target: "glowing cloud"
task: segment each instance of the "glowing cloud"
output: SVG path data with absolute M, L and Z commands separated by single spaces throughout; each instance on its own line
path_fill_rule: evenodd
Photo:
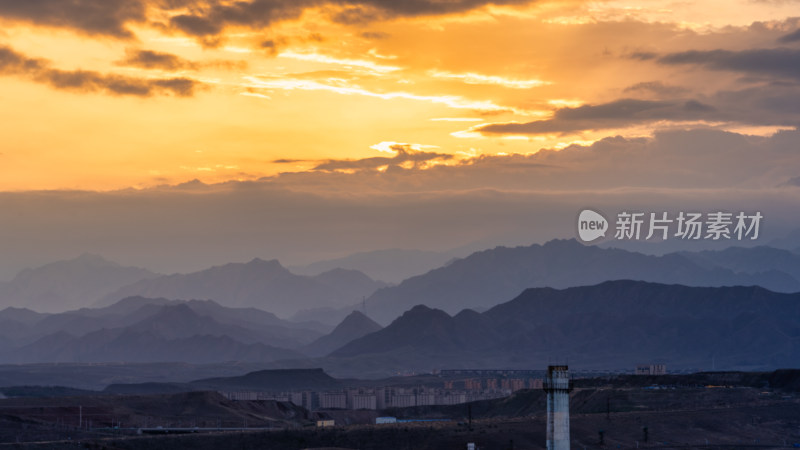
M 468 84 L 473 84 L 496 85 L 514 89 L 528 89 L 549 84 L 549 82 L 536 79 L 524 80 L 516 80 L 498 76 L 492 76 L 473 73 L 455 73 L 440 71 L 430 71 L 428 74 L 436 78 L 454 79 L 462 81 Z
M 494 112 L 507 111 L 512 111 L 515 109 L 497 105 L 490 101 L 472 101 L 459 96 L 436 96 L 418 95 L 405 92 L 394 92 L 380 93 L 371 91 L 355 86 L 339 85 L 335 86 L 322 83 L 318 81 L 297 79 L 270 79 L 266 80 L 251 76 L 244 77 L 250 84 L 244 85 L 249 88 L 254 88 L 288 90 L 326 91 L 346 95 L 358 95 L 383 99 L 387 100 L 400 99 L 429 102 L 444 105 L 451 108 Z
M 400 67 L 376 64 L 370 61 L 354 59 L 342 59 L 316 53 L 299 53 L 292 51 L 284 51 L 277 56 L 284 58 L 289 58 L 297 60 L 321 63 L 326 64 L 334 64 L 362 68 L 381 73 L 387 73 L 401 70 Z

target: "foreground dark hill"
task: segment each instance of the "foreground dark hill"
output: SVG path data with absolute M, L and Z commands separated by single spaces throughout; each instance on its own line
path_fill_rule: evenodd
M 540 288 L 528 289 L 511 301 L 497 306 L 481 314 L 467 309 L 452 317 L 443 311 L 417 305 L 384 329 L 358 339 L 331 353 L 333 363 L 367 368 L 378 361 L 390 367 L 429 369 L 453 367 L 533 367 L 554 360 L 568 360 L 578 368 L 615 369 L 630 369 L 639 363 L 663 362 L 670 368 L 765 369 L 797 366 L 800 359 L 800 294 L 775 293 L 759 287 L 735 287 L 703 288 L 632 281 L 614 281 L 591 286 L 564 289 Z
M 203 379 L 193 381 L 189 384 L 195 389 L 240 390 L 277 391 L 312 389 L 319 390 L 336 388 L 341 386 L 340 381 L 328 375 L 321 369 L 311 369 L 266 370 L 253 372 L 237 377 L 226 377 Z
M 382 327 L 364 314 L 358 311 L 353 311 L 329 334 L 323 336 L 301 349 L 302 352 L 310 356 L 323 356 L 337 349 L 354 340 L 381 329 Z
M 96 255 L 85 254 L 73 259 L 51 263 L 37 268 L 23 270 L 10 281 L 0 283 L 0 307 L 11 306 L 28 308 L 40 312 L 59 312 L 88 306 L 108 294 L 122 287 L 141 280 L 154 278 L 159 275 L 145 269 L 123 266 Z
M 193 392 L 164 395 L 103 395 L 74 391 L 80 397 L 63 397 L 63 388 L 50 398 L 20 398 L 0 399 L 0 441 L 13 443 L 14 448 L 75 448 L 78 440 L 84 448 L 144 449 L 272 449 L 277 450 L 330 449 L 407 449 L 422 450 L 463 449 L 469 441 L 484 449 L 531 449 L 546 448 L 546 394 L 541 390 L 522 390 L 504 398 L 455 405 L 421 406 L 374 411 L 308 411 L 290 403 L 264 400 L 232 401 L 215 392 Z M 618 448 L 783 448 L 800 446 L 800 407 L 795 392 L 775 380 L 798 378 L 795 370 L 770 373 L 718 373 L 660 377 L 618 376 L 575 380 L 576 388 L 570 395 L 570 434 L 573 448 L 601 449 Z M 416 420 L 433 419 L 437 421 L 373 425 L 378 415 Z M 313 426 L 318 419 L 336 419 L 336 427 L 318 428 Z M 5 389 L 8 393 L 25 394 L 25 389 Z M 165 431 L 169 426 L 185 429 Z M 217 428 L 231 428 L 226 434 Z M 139 435 L 139 427 L 149 427 Z M 120 429 L 108 429 L 121 424 Z
M 255 259 L 247 263 L 232 263 L 189 274 L 175 274 L 137 282 L 108 295 L 97 306 L 107 305 L 128 296 L 162 297 L 172 299 L 212 299 L 226 306 L 243 307 L 255 307 L 286 317 L 300 310 L 321 307 L 343 306 L 355 303 L 384 285 L 357 271 L 338 269 L 311 277 L 292 274 L 276 260 L 267 261 Z
M 525 289 L 533 287 L 545 287 L 562 288 L 600 283 L 609 280 L 626 279 L 692 286 L 719 286 L 758 285 L 780 292 L 800 292 L 800 282 L 789 275 L 766 267 L 761 273 L 740 273 L 713 265 L 699 264 L 680 254 L 653 256 L 617 249 L 606 249 L 594 246 L 585 246 L 573 240 L 554 240 L 545 244 L 511 248 L 501 247 L 476 253 L 425 274 L 408 279 L 396 286 L 380 289 L 367 299 L 367 311 L 377 322 L 385 324 L 415 305 L 422 304 L 454 314 L 462 309 L 491 307 L 516 296 Z

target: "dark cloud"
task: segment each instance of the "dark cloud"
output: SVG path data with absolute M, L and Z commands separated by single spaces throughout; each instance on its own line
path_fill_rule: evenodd
M 46 26 L 70 28 L 92 35 L 104 35 L 122 38 L 129 38 L 134 35 L 125 27 L 128 22 L 137 22 L 145 20 L 145 4 L 140 0 L 0 0 L 0 17 Z
M 757 49 L 738 51 L 720 50 L 700 51 L 694 50 L 667 54 L 658 58 L 657 63 L 671 65 L 692 65 L 704 67 L 714 70 L 729 71 L 768 75 L 776 77 L 785 77 L 800 79 L 800 50 L 784 48 L 774 49 Z
M 198 63 L 184 59 L 176 55 L 148 50 L 128 50 L 125 59 L 117 62 L 118 65 L 143 68 L 146 69 L 158 69 L 170 71 L 185 70 L 197 70 L 203 67 L 210 67 L 230 70 L 239 69 L 245 69 L 248 63 L 244 61 L 216 60 L 209 61 L 202 63 Z
M 444 160 L 451 159 L 452 155 L 430 152 L 416 151 L 411 149 L 405 145 L 395 145 L 391 147 L 397 154 L 392 157 L 374 157 L 355 160 L 331 160 L 318 165 L 312 170 L 321 171 L 354 170 L 367 170 L 376 169 L 380 167 L 386 166 L 390 169 L 400 168 L 403 163 L 411 162 L 415 168 L 421 163 L 439 159 Z
M 607 129 L 660 120 L 695 120 L 708 118 L 715 111 L 714 107 L 693 100 L 675 101 L 658 101 L 631 99 L 621 99 L 609 103 L 594 105 L 585 105 L 574 108 L 563 108 L 556 111 L 553 118 L 525 123 L 514 123 L 492 124 L 477 128 L 482 133 L 493 133 L 532 134 L 545 133 L 563 133 L 587 130 Z
M 798 29 L 791 33 L 783 36 L 777 41 L 784 43 L 790 43 L 800 41 L 800 29 Z
M 254 0 L 250 2 L 241 1 L 232 3 L 212 2 L 211 6 L 200 10 L 192 14 L 183 14 L 175 16 L 170 19 L 171 25 L 187 34 L 200 37 L 218 35 L 224 27 L 229 25 L 262 28 L 268 27 L 271 23 L 279 21 L 298 18 L 305 7 L 321 3 L 316 0 Z
M 128 50 L 125 59 L 118 62 L 119 65 L 138 67 L 148 69 L 178 70 L 182 69 L 197 70 L 198 66 L 197 64 L 179 57 L 176 55 L 148 50 Z
M 624 92 L 645 93 L 654 94 L 659 97 L 672 97 L 687 94 L 688 89 L 678 86 L 668 85 L 660 81 L 652 81 L 648 82 L 641 82 L 630 86 L 624 89 Z
M 391 0 L 364 0 L 361 2 L 347 2 L 350 3 L 359 3 L 382 10 L 392 16 L 411 16 L 445 14 L 463 12 L 484 6 L 489 4 L 500 5 L 509 5 L 530 3 L 530 0 L 498 0 L 494 1 L 480 0 L 452 0 L 448 1 L 434 0 L 407 0 L 403 1 Z
M 171 18 L 170 21 L 171 25 L 187 34 L 198 36 L 215 35 L 220 33 L 222 29 L 222 23 L 216 23 L 210 18 L 188 15 L 178 15 Z
M 634 52 L 628 55 L 628 57 L 632 59 L 645 60 L 650 60 L 654 59 L 658 57 L 658 53 L 651 52 L 637 51 L 639 52 Z
M 49 85 L 57 89 L 85 92 L 104 92 L 114 95 L 128 95 L 145 97 L 157 94 L 170 94 L 180 96 L 191 96 L 198 85 L 196 81 L 186 78 L 158 79 L 143 79 L 111 74 L 104 74 L 93 71 L 76 70 L 68 71 L 50 67 L 49 62 L 42 59 L 30 58 L 7 47 L 0 47 L 0 74 L 22 76 L 34 81 Z
M 218 38 L 226 26 L 240 26 L 258 29 L 266 28 L 276 22 L 299 18 L 306 8 L 328 5 L 332 20 L 344 23 L 363 23 L 385 18 L 443 14 L 462 12 L 490 4 L 524 4 L 532 0 L 450 0 L 446 1 L 436 0 L 244 0 L 234 2 L 216 0 L 0 0 L 0 17 L 44 26 L 68 28 L 90 35 L 103 35 L 121 38 L 132 38 L 133 34 L 127 26 L 130 22 L 146 22 L 146 11 L 149 6 L 171 12 L 179 12 L 169 19 L 169 27 L 196 37 L 205 45 L 212 46 L 220 44 Z
M 253 0 L 249 1 L 228 2 L 214 1 L 204 5 L 196 4 L 192 12 L 173 16 L 169 23 L 175 28 L 187 34 L 199 37 L 218 36 L 226 26 L 242 26 L 254 28 L 265 28 L 275 22 L 299 18 L 305 8 L 324 5 L 331 5 L 331 18 L 337 22 L 351 24 L 361 24 L 380 19 L 400 17 L 446 14 L 466 11 L 490 4 L 527 4 L 531 0 L 451 0 L 447 1 L 435 0 L 357 0 Z

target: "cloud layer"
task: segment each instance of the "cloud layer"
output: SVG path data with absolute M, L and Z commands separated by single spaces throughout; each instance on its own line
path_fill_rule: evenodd
M 51 67 L 49 61 L 35 58 L 31 58 L 5 46 L 0 46 L 0 74 L 19 76 L 38 83 L 46 84 L 56 89 L 80 92 L 103 92 L 115 95 L 145 97 L 158 94 L 170 94 L 183 97 L 192 96 L 199 83 L 191 79 L 180 77 L 175 78 L 155 79 L 136 78 L 112 74 L 103 74 L 95 71 L 75 70 L 69 71 Z
M 573 222 L 580 208 L 591 206 L 611 214 L 623 210 L 713 210 L 760 211 L 764 214 L 763 243 L 797 227 L 796 212 L 800 206 L 800 155 L 796 147 L 799 132 L 783 132 L 767 139 L 707 130 L 665 132 L 648 139 L 607 138 L 588 147 L 577 146 L 538 154 L 482 157 L 457 165 L 377 171 L 374 159 L 327 164 L 315 171 L 285 174 L 252 182 L 231 182 L 215 185 L 193 183 L 135 191 L 128 190 L 104 193 L 59 191 L 0 193 L 0 207 L 7 214 L 0 243 L 6 254 L 0 273 L 9 274 L 23 266 L 90 251 L 121 261 L 166 272 L 194 270 L 232 260 L 277 257 L 287 264 L 382 248 L 412 248 L 441 250 L 468 245 L 526 244 L 574 235 Z M 401 153 L 380 163 L 428 156 Z M 356 169 L 347 173 L 335 169 Z
M 105 35 L 120 38 L 131 38 L 134 34 L 125 26 L 129 22 L 140 22 L 145 20 L 146 3 L 141 0 L 116 0 L 112 1 L 98 0 L 27 0 L 23 1 L 11 0 L 0 0 L 0 16 L 6 19 L 17 20 L 39 25 L 68 28 L 92 35 Z

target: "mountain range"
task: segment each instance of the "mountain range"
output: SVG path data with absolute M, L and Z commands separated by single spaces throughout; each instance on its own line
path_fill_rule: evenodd
M 253 308 L 228 308 L 209 300 L 169 300 L 162 298 L 129 297 L 107 307 L 82 309 L 55 314 L 37 313 L 26 309 L 10 308 L 0 311 L 0 361 L 5 363 L 148 362 L 180 362 L 201 364 L 231 361 L 264 363 L 276 360 L 302 360 L 310 356 L 322 356 L 353 340 L 380 329 L 379 325 L 361 313 L 354 311 L 333 330 L 323 324 L 312 322 L 295 323 L 283 320 L 271 313 Z
M 759 287 L 693 287 L 624 280 L 566 289 L 530 288 L 512 300 L 480 313 L 466 309 L 453 316 L 441 310 L 418 304 L 383 329 L 351 342 L 328 355 L 328 371 L 340 373 L 346 366 L 363 368 L 380 363 L 387 370 L 412 367 L 422 371 L 443 368 L 513 368 L 544 367 L 548 362 L 568 362 L 578 368 L 605 369 L 630 369 L 641 363 L 665 363 L 669 368 L 752 369 L 795 367 L 800 359 L 800 294 L 775 293 Z
M 227 308 L 208 300 L 179 301 L 130 297 L 108 307 L 92 309 L 85 308 L 58 314 L 44 314 L 16 308 L 8 308 L 0 312 L 0 360 L 7 363 L 58 362 L 147 362 L 178 361 L 194 363 L 205 363 L 225 361 L 244 361 L 259 362 L 290 358 L 303 358 L 302 354 L 292 349 L 307 345 L 331 330 L 319 323 L 294 323 L 281 320 L 271 313 L 251 308 Z
M 800 255 L 786 251 L 766 248 L 732 249 L 719 252 L 705 252 L 690 254 L 674 253 L 661 256 L 654 256 L 617 249 L 583 245 L 574 240 L 554 240 L 545 244 L 511 248 L 501 247 L 474 253 L 465 258 L 455 260 L 447 265 L 408 279 L 397 285 L 379 289 L 366 300 L 366 312 L 379 323 L 385 324 L 415 305 L 420 304 L 454 314 L 465 308 L 484 309 L 508 300 L 529 287 L 547 287 L 562 288 L 595 284 L 610 280 L 626 279 L 692 286 L 720 286 L 757 285 L 779 292 L 800 292 Z M 772 255 L 779 255 L 778 263 L 771 260 Z M 737 254 L 735 260 L 730 254 Z
M 456 257 L 465 256 L 471 252 L 460 249 L 446 252 L 400 249 L 387 249 L 367 252 L 361 252 L 339 258 L 315 262 L 304 266 L 291 267 L 293 272 L 305 275 L 314 275 L 337 268 L 356 270 L 364 273 L 373 279 L 395 284 L 413 276 L 420 275 L 445 264 Z
M 7 306 L 24 307 L 42 312 L 59 312 L 84 307 L 124 286 L 142 280 L 155 278 L 159 275 L 143 268 L 126 267 L 93 254 L 84 254 L 76 258 L 52 263 L 37 268 L 25 269 L 20 272 L 10 281 L 0 283 L 0 307 Z
M 176 274 L 141 280 L 107 295 L 95 305 L 100 306 L 108 305 L 122 298 L 133 296 L 160 297 L 175 299 L 210 299 L 227 306 L 236 307 L 255 307 L 287 318 L 300 310 L 321 307 L 341 307 L 359 302 L 379 288 L 384 287 L 386 283 L 376 282 L 357 270 L 334 269 L 315 276 L 306 276 L 293 274 L 276 260 L 267 261 L 256 258 L 247 263 L 231 263 L 188 274 Z

